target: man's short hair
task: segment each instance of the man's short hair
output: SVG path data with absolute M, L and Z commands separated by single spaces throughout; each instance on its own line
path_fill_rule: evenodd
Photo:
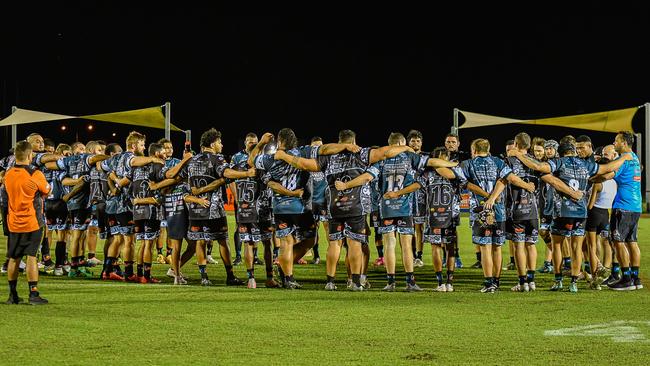
M 490 144 L 488 140 L 483 138 L 479 138 L 472 141 L 471 145 L 476 153 L 488 153 L 490 149 Z
M 32 147 L 30 143 L 26 140 L 22 140 L 22 141 L 17 142 L 14 149 L 14 153 L 16 160 L 18 160 L 23 161 L 27 159 L 29 155 L 32 151 Z
M 394 132 L 389 135 L 388 142 L 389 145 L 394 145 L 398 144 L 403 141 L 403 142 L 407 142 L 406 141 L 402 133 L 396 132 Z
M 450 133 L 452 132 L 448 133 L 445 137 L 445 139 L 449 137 L 453 137 L 454 138 L 459 142 L 459 138 L 458 134 L 454 133 Z
M 162 138 L 158 140 L 157 143 L 163 145 L 166 143 L 172 144 L 171 140 L 166 138 Z
M 293 130 L 289 128 L 282 128 L 278 133 L 278 142 L 282 142 L 286 150 L 292 149 L 296 147 L 298 142 L 295 134 Z
M 119 144 L 117 143 L 111 143 L 107 145 L 106 146 L 105 151 L 105 155 L 109 155 L 109 156 L 113 153 L 115 153 L 121 150 L 121 148 Z
M 151 157 L 155 156 L 157 152 L 163 151 L 164 149 L 164 148 L 163 144 L 157 143 L 151 143 L 149 146 L 148 151 L 148 155 Z
M 576 143 L 586 143 L 588 142 L 591 146 L 592 142 L 591 139 L 589 136 L 585 135 L 581 135 L 576 138 Z
M 86 145 L 86 152 L 89 153 L 93 153 L 94 155 L 94 152 L 99 144 L 95 141 L 89 141 Z
M 623 139 L 630 148 L 632 147 L 634 143 L 635 137 L 633 133 L 629 131 L 619 131 L 618 133 Z
M 418 138 L 422 140 L 423 138 L 423 136 L 421 132 L 417 130 L 410 130 L 407 135 L 407 137 L 406 139 L 408 143 L 412 138 Z
M 544 138 L 540 137 L 533 137 L 531 145 L 534 146 L 540 146 L 544 147 L 544 145 L 546 141 Z
M 443 156 L 447 156 L 448 154 L 448 150 L 443 146 L 439 146 L 441 147 L 436 147 L 431 154 L 432 157 L 436 158 L 440 158 Z
M 221 138 L 221 133 L 214 128 L 211 128 L 203 133 L 201 136 L 200 141 L 200 146 L 205 148 L 209 148 L 214 142 Z
M 76 149 L 79 145 L 83 145 L 83 143 L 78 141 L 76 142 L 75 142 L 71 144 L 71 148 L 72 150 Z
M 246 134 L 245 139 L 252 138 L 257 139 L 258 137 L 255 133 L 251 132 L 250 132 Z
M 569 143 L 575 145 L 576 143 L 576 139 L 571 135 L 567 135 L 563 137 L 562 137 L 560 141 L 559 140 L 559 145 L 561 145 L 564 143 Z
M 107 145 L 106 141 L 102 140 L 96 140 L 96 143 L 102 146 L 106 146 Z
M 506 141 L 506 145 L 514 145 L 515 141 L 514 139 L 509 139 Z
M 566 156 L 566 155 L 570 153 L 572 154 L 576 154 L 576 149 L 575 145 L 569 142 L 563 142 L 565 143 L 560 143 L 560 144 L 557 151 L 560 157 Z
M 522 149 L 526 149 L 530 148 L 531 144 L 531 140 L 530 136 L 526 133 L 524 132 L 520 132 L 515 136 L 514 141 L 518 148 Z
M 44 141 L 44 146 L 48 147 L 48 146 L 52 147 L 56 147 L 56 144 L 53 139 L 49 138 L 45 138 Z
M 38 133 L 33 133 L 29 134 L 26 138 L 26 142 L 27 141 L 31 143 L 33 138 L 38 136 L 39 137 L 43 137 Z
M 317 136 L 316 136 L 312 137 L 312 138 L 310 142 L 311 143 L 319 141 L 323 142 L 321 141 L 323 141 L 321 137 Z
M 72 147 L 70 145 L 63 143 L 61 143 L 57 145 L 55 152 L 57 155 L 61 155 L 63 152 L 64 151 L 72 151 Z
M 144 141 L 146 140 L 146 136 L 136 131 L 131 131 L 127 137 L 126 140 L 126 144 L 127 150 L 132 144 L 136 144 L 140 141 Z
M 352 130 L 346 129 L 340 131 L 338 136 L 340 144 L 341 143 L 350 143 L 355 140 L 356 136 L 356 135 Z

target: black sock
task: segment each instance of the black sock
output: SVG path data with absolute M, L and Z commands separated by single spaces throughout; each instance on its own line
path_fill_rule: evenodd
M 254 278 L 254 266 L 253 268 L 247 269 L 247 274 L 249 279 Z
M 95 257 L 96 255 L 96 253 L 90 252 L 88 254 L 88 259 L 91 259 Z
M 294 278 L 293 274 L 291 275 L 285 275 L 285 282 L 294 282 Z
M 530 282 L 534 282 L 535 278 L 535 272 L 534 270 L 530 270 L 528 271 L 527 272 L 527 282 L 530 283 Z
M 619 263 L 615 262 L 612 263 L 612 268 L 611 270 L 612 276 L 620 276 L 620 274 L 621 268 Z
M 233 269 L 232 265 L 224 265 L 227 274 L 227 278 L 231 278 L 234 277 Z
M 360 274 L 352 274 L 352 279 L 353 283 L 360 287 L 361 285 L 360 278 Z
M 164 249 L 160 248 L 157 248 L 157 254 L 162 255 L 163 254 L 162 251 Z
M 515 260 L 513 256 L 511 256 L 510 259 L 510 263 L 515 264 Z
M 206 270 L 206 265 L 198 265 L 200 274 L 202 279 L 206 279 L 208 278 Z
M 271 270 L 270 268 L 269 270 L 267 266 L 266 273 L 266 278 L 269 279 L 273 279 L 273 271 L 271 266 Z
M 384 246 L 382 245 L 380 245 L 375 248 L 377 248 L 378 256 L 379 258 L 384 257 Z
M 113 272 L 114 270 L 114 261 L 117 259 L 113 257 L 108 257 L 106 261 L 105 262 L 105 273 L 109 274 Z
M 172 254 L 173 250 L 172 248 L 167 248 L 166 251 L 166 256 L 170 256 Z
M 30 281 L 29 283 L 28 281 L 29 289 L 29 298 L 39 296 L 39 294 L 37 286 L 37 281 Z
M 258 249 L 259 248 L 255 247 L 253 249 L 253 258 L 256 259 L 258 258 Z
M 51 264 L 50 248 L 49 241 L 46 235 L 44 237 L 41 244 L 41 258 L 45 265 L 49 265 Z M 47 262 L 49 259 L 49 264 Z
M 572 274 L 571 279 L 571 283 L 577 283 L 577 276 L 573 276 Z
M 422 251 L 418 251 L 417 254 L 416 253 L 418 259 L 422 259 L 423 252 Z
M 313 258 L 315 259 L 320 257 L 319 252 L 319 246 L 317 242 L 312 249 L 313 251 Z
M 125 277 L 129 277 L 133 275 L 133 262 L 131 261 L 126 261 L 124 262 L 125 266 Z
M 438 272 L 435 272 L 437 283 L 438 281 L 438 286 L 442 285 L 442 272 L 440 271 L 436 271 Z
M 151 277 L 151 270 L 152 264 L 150 263 L 144 263 L 144 277 L 148 279 L 152 278 Z
M 479 252 L 474 253 L 476 254 L 476 258 L 478 262 L 480 262 L 482 258 L 481 254 L 480 250 Z
M 142 277 L 144 274 L 143 265 L 141 264 L 137 264 L 137 275 L 138 277 Z
M 554 278 L 555 276 L 555 281 L 562 281 L 563 277 L 562 273 L 555 273 Z
M 625 281 L 630 280 L 631 276 L 631 272 L 630 267 L 621 267 L 622 272 L 623 276 L 623 281 Z
M 415 283 L 414 276 L 413 272 L 407 272 L 405 278 L 407 284 L 413 284 Z
M 210 241 L 206 243 L 206 254 L 210 256 L 211 256 L 213 248 L 213 245 L 211 241 Z
M 394 284 L 395 282 L 395 274 L 387 274 L 387 278 L 388 284 Z
M 17 290 L 17 280 L 9 280 L 8 283 L 9 283 L 10 295 L 13 297 L 18 297 Z
M 453 283 L 454 275 L 454 271 L 449 271 L 448 269 L 447 274 L 447 283 Z
M 524 285 L 522 284 L 526 283 L 526 277 L 525 275 L 523 276 L 518 276 L 519 282 L 520 285 Z
M 635 280 L 638 279 L 639 271 L 639 267 L 637 266 L 633 266 L 631 267 L 630 268 L 630 272 L 631 278 Z
M 498 288 L 500 285 L 500 277 L 493 277 L 493 282 Z
M 335 281 L 335 277 L 327 275 L 327 283 L 333 283 Z

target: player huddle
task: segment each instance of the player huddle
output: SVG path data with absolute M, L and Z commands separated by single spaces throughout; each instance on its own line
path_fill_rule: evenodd
M 321 222 L 329 235 L 325 290 L 336 290 L 335 278 L 341 248 L 346 248 L 347 287 L 354 292 L 370 288 L 367 275 L 370 253 L 367 240 L 373 226 L 379 259 L 374 263 L 385 266 L 387 281 L 383 291 L 396 291 L 396 245 L 400 245 L 406 291 L 421 291 L 414 277 L 414 266 L 422 266 L 423 243 L 431 243 L 438 292 L 452 292 L 457 260 L 461 194 L 470 192 L 470 221 L 477 259 L 474 267 L 483 269 L 484 283 L 480 292 L 491 293 L 499 289 L 502 266 L 502 245 L 510 240 L 510 256 L 519 277 L 512 291 L 535 291 L 538 235 L 547 243 L 545 262 L 539 272 L 554 272 L 553 292 L 564 288 L 563 276 L 570 276 L 569 291 L 578 292 L 577 281 L 584 277 L 593 290 L 604 284 L 615 290 L 642 289 L 638 274 L 640 257 L 636 234 L 641 210 L 640 162 L 631 150 L 635 137 L 626 131 L 616 135 L 614 145 L 605 146 L 596 157 L 588 137 L 565 137 L 559 142 L 517 134 L 503 157 L 492 156 L 488 139 L 475 139 L 471 144 L 471 156 L 458 151 L 458 135 L 446 135 L 445 145 L 424 153 L 421 149 L 423 138 L 420 132 L 391 133 L 385 146 L 358 147 L 354 131 L 342 130 L 337 143 L 324 144 L 316 137 L 310 145 L 300 146 L 292 129 L 284 128 L 275 136 L 266 132 L 259 141 L 254 133 L 246 135 L 245 148 L 227 161 L 222 152 L 221 133 L 213 128 L 202 134 L 198 153 L 185 151 L 181 160 L 172 157 L 174 148 L 168 139 L 149 144 L 145 155 L 145 136 L 133 131 L 123 146 L 95 141 L 54 146 L 35 133 L 20 143 L 21 165 L 13 154 L 0 161 L 3 180 L 1 205 L 9 246 L 7 267 L 11 284 L 26 254 L 28 275 L 34 271 L 36 253 L 40 246 L 42 271 L 73 277 L 93 277 L 87 267 L 102 264 L 101 279 L 144 283 L 159 283 L 151 274 L 155 247 L 158 251 L 158 261 L 172 265 L 167 273 L 177 286 L 188 283 L 181 269 L 195 254 L 202 285 L 211 285 L 207 270 L 213 242 L 217 242 L 229 286 L 246 284 L 234 275 L 229 246 L 223 186 L 229 185 L 235 197 L 236 237 L 243 247 L 249 288 L 257 287 L 255 271 L 257 244 L 263 243 L 267 287 L 301 288 L 292 268 L 311 250 L 319 263 L 317 229 Z M 30 230 L 29 250 L 15 250 L 24 231 L 12 224 L 20 209 L 15 202 L 8 177 L 18 169 L 40 170 L 49 189 L 31 191 L 35 220 L 47 222 L 46 232 Z M 103 261 L 98 260 L 95 251 L 98 236 L 105 239 Z M 55 244 L 54 262 L 50 255 L 50 243 Z M 11 291 L 10 304 L 18 301 Z M 583 252 L 588 263 L 583 267 Z

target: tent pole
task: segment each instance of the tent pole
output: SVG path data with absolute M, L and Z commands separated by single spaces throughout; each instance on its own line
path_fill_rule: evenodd
M 171 103 L 166 101 L 165 106 L 165 137 L 166 139 L 170 139 L 170 134 L 171 114 Z
M 451 132 L 457 135 L 458 135 L 458 116 L 459 110 L 458 108 L 454 108 L 453 113 L 453 126 Z
M 647 102 L 644 104 L 645 108 L 645 130 L 644 134 L 645 142 L 644 140 L 645 154 L 645 164 L 644 168 L 645 172 L 645 189 L 646 211 L 650 212 L 650 171 L 650 140 L 650 102 Z
M 11 146 L 12 148 L 15 147 L 17 140 L 17 125 L 15 124 L 11 126 L 12 141 Z M 17 107 L 16 106 L 12 106 L 12 115 L 17 109 Z

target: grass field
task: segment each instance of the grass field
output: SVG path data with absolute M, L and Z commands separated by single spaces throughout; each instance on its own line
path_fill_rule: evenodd
M 626 292 L 588 290 L 582 281 L 578 294 L 549 292 L 552 275 L 537 275 L 538 292 L 532 293 L 513 293 L 508 290 L 516 281 L 515 271 L 503 271 L 501 291 L 495 294 L 480 294 L 482 271 L 468 268 L 456 270 L 455 293 L 435 293 L 431 291 L 434 281 L 430 249 L 425 247 L 425 268 L 416 268 L 416 280 L 427 290 L 421 293 L 383 293 L 379 290 L 385 283 L 384 268 L 370 268 L 369 275 L 373 287 L 368 292 L 354 293 L 345 290 L 345 267 L 339 264 L 338 292 L 324 292 L 325 264 L 296 266 L 295 277 L 305 289 L 293 291 L 261 288 L 253 289 L 225 287 L 225 273 L 221 264 L 208 266 L 215 287 L 198 287 L 198 271 L 191 261 L 183 272 L 192 278 L 191 286 L 174 287 L 165 275 L 166 265 L 154 265 L 154 274 L 165 282 L 159 285 L 125 284 L 42 276 L 39 285 L 42 295 L 51 302 L 46 306 L 0 306 L 0 364 L 195 364 L 401 365 L 430 364 L 536 365 L 563 364 L 605 364 L 650 365 L 650 293 L 648 289 Z M 641 270 L 645 285 L 649 286 L 650 218 L 642 218 L 639 235 L 643 259 Z M 464 217 L 460 228 L 461 254 L 466 267 L 475 262 L 467 221 Z M 27 287 L 25 276 L 19 276 L 19 294 L 26 299 Z M 245 266 L 238 266 L 235 273 L 242 279 L 246 278 Z M 3 237 L 0 241 L 0 256 L 4 258 L 5 242 Z M 323 258 L 328 245 L 322 239 L 320 252 Z M 398 267 L 398 286 L 404 286 L 403 278 Z M 2 301 L 8 295 L 7 287 L 3 284 Z M 263 280 L 264 270 L 258 267 L 257 276 Z M 541 262 L 544 244 L 538 244 Z M 372 260 L 377 251 L 371 246 Z M 504 248 L 504 264 L 508 249 Z

